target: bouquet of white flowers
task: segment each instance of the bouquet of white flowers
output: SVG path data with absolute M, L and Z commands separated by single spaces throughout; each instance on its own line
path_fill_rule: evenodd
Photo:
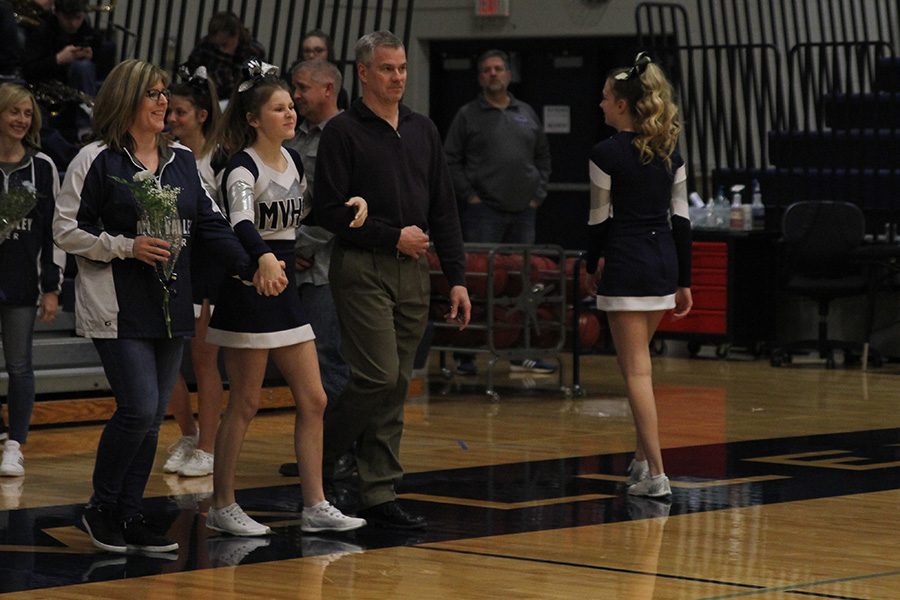
M 156 263 L 156 273 L 163 290 L 163 307 L 168 336 L 172 337 L 170 306 L 170 296 L 175 293 L 174 285 L 177 278 L 175 266 L 182 247 L 182 222 L 178 212 L 177 201 L 181 188 L 168 185 L 160 185 L 151 171 L 146 170 L 136 173 L 131 181 L 112 175 L 113 179 L 129 187 L 141 212 L 141 216 L 137 229 L 138 234 L 165 240 L 169 245 L 170 257 L 166 263 Z
M 12 231 L 18 227 L 22 219 L 27 216 L 37 203 L 38 194 L 32 182 L 26 181 L 19 186 L 13 187 L 4 193 L 0 193 L 0 244 L 6 240 Z

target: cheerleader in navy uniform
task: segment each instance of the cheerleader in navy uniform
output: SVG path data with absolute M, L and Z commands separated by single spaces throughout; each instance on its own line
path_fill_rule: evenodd
M 589 164 L 591 184 L 591 242 L 587 262 L 588 272 L 600 274 L 597 296 L 597 308 L 606 311 L 637 432 L 636 454 L 629 468 L 628 494 L 663 498 L 671 494 L 669 481 L 665 474 L 660 449 L 649 344 L 665 312 L 673 308 L 673 319 L 686 317 L 692 306 L 690 283 L 691 237 L 684 162 L 676 148 L 680 124 L 670 85 L 660 68 L 641 52 L 632 67 L 613 70 L 604 84 L 601 108 L 606 122 L 619 133 L 593 147 Z M 604 256 L 601 268 L 597 270 L 599 257 Z
M 218 346 L 206 342 L 206 332 L 215 303 L 215 295 L 225 274 L 220 263 L 208 256 L 203 245 L 198 245 L 192 254 L 192 286 L 195 320 L 195 333 L 190 342 L 191 361 L 197 384 L 198 410 L 198 422 L 194 421 L 189 392 L 183 376 L 179 375 L 169 405 L 183 435 L 169 449 L 169 455 L 162 471 L 189 477 L 199 477 L 213 474 L 215 437 L 224 396 L 218 361 Z M 173 86 L 167 120 L 171 133 L 193 152 L 202 181 L 209 195 L 218 202 L 220 177 L 226 157 L 217 145 L 215 133 L 221 117 L 218 97 L 213 84 L 206 74 L 206 69 L 201 66 L 191 75 L 184 66 L 179 72 L 182 81 Z
M 32 361 L 33 330 L 38 306 L 42 323 L 51 321 L 57 313 L 65 255 L 53 245 L 51 227 L 55 200 L 59 187 L 59 176 L 53 161 L 40 151 L 40 113 L 31 92 L 19 85 L 4 84 L 0 86 L 0 194 L 21 192 L 30 188 L 36 199 L 34 206 L 17 224 L 5 227 L 0 240 L 0 327 L 4 357 L 9 381 L 7 397 L 9 416 L 8 440 L 4 442 L 0 476 L 24 476 L 24 459 L 21 446 L 26 442 L 34 402 L 35 388 Z
M 326 398 L 319 372 L 312 328 L 303 318 L 293 279 L 285 293 L 275 298 L 263 297 L 239 282 L 226 279 L 221 289 L 207 335 L 208 341 L 223 347 L 230 388 L 229 402 L 218 429 L 215 451 L 214 494 L 206 525 L 211 529 L 241 536 L 254 536 L 270 534 L 272 530 L 247 516 L 235 500 L 234 483 L 237 460 L 246 430 L 258 407 L 267 361 L 270 355 L 292 392 L 296 405 L 294 443 L 301 476 L 303 500 L 302 531 L 346 531 L 364 526 L 365 520 L 346 516 L 326 501 L 322 486 L 322 427 Z M 233 153 L 223 175 L 223 194 L 232 225 L 246 247 L 262 252 L 272 251 L 282 260 L 293 261 L 296 230 L 310 211 L 310 203 L 304 197 L 306 182 L 300 157 L 295 151 L 283 148 L 282 143 L 295 135 L 296 117 L 291 94 L 273 66 L 251 60 L 247 79 L 236 88 L 224 117 L 223 145 Z M 367 205 L 361 197 L 347 202 L 347 225 L 358 228 L 366 221 Z

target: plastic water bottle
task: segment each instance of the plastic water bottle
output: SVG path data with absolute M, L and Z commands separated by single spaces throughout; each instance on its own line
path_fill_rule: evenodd
M 752 224 L 752 228 L 755 230 L 762 230 L 765 226 L 765 207 L 762 201 L 762 195 L 760 186 L 758 181 L 755 178 L 752 182 L 752 200 L 751 204 Z
M 730 229 L 733 231 L 738 231 L 743 230 L 743 214 L 741 194 L 738 191 L 733 194 L 730 210 Z
M 730 206 L 725 194 L 725 190 L 724 186 L 720 186 L 717 193 L 716 200 L 716 229 L 729 229 L 730 211 Z
M 717 211 L 714 197 L 710 197 L 705 208 L 704 225 L 706 228 L 715 229 L 718 227 L 717 222 Z
M 705 227 L 705 207 L 699 193 L 693 192 L 688 196 L 689 204 L 689 215 L 691 223 L 693 227 Z

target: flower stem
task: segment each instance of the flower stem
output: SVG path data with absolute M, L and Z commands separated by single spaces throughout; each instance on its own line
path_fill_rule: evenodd
M 169 339 L 173 338 L 172 329 L 170 307 L 170 294 L 169 290 L 167 286 L 163 286 L 163 304 L 164 316 L 166 324 L 167 334 Z

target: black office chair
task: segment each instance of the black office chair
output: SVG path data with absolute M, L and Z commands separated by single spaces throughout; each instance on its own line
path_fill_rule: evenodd
M 825 359 L 827 369 L 835 366 L 834 349 L 844 350 L 845 362 L 852 362 L 863 351 L 863 343 L 832 340 L 828 338 L 828 323 L 829 303 L 836 298 L 867 294 L 870 289 L 870 279 L 859 259 L 865 233 L 865 218 L 860 208 L 852 203 L 829 201 L 801 201 L 788 206 L 783 216 L 782 229 L 784 289 L 811 298 L 817 302 L 819 318 L 817 339 L 789 343 L 773 349 L 770 360 L 773 367 L 790 361 L 793 354 L 817 351 L 820 358 Z

